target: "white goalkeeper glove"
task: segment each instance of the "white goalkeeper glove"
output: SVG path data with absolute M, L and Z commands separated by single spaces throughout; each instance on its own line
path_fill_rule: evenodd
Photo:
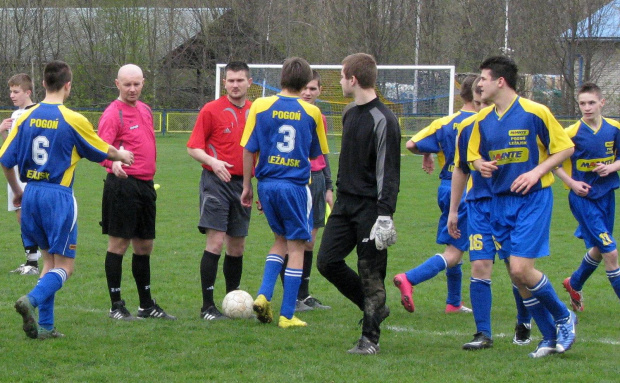
M 376 221 L 372 228 L 369 239 L 375 241 L 375 245 L 378 250 L 383 250 L 392 245 L 396 243 L 397 237 L 396 229 L 395 229 L 392 218 L 389 216 L 378 216 Z

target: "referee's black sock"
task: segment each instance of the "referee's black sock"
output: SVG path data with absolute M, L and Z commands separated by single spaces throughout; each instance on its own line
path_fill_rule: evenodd
M 231 291 L 235 290 L 239 288 L 242 275 L 243 263 L 243 255 L 236 257 L 226 254 L 224 259 L 223 266 L 223 273 L 225 278 L 226 288 L 227 293 Z
M 303 267 L 301 284 L 299 288 L 297 299 L 302 300 L 306 298 L 310 295 L 309 290 L 309 284 L 313 261 L 313 251 L 304 251 Z
M 151 274 L 150 271 L 150 254 L 142 255 L 138 255 L 134 253 L 132 259 L 132 271 L 136 284 L 140 302 L 140 308 L 146 309 L 153 306 L 153 301 L 151 296 L 150 285 Z
M 203 304 L 202 311 L 214 305 L 213 292 L 214 285 L 216 278 L 220 256 L 220 254 L 211 253 L 205 250 L 202 257 L 200 267 L 201 283 L 203 299 Z
M 105 264 L 105 269 L 108 288 L 109 293 L 112 304 L 113 303 L 121 300 L 121 289 L 122 269 L 123 255 L 114 253 L 108 251 L 106 255 Z

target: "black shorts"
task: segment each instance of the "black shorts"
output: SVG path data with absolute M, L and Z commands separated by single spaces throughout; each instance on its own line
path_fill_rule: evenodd
M 199 231 L 204 234 L 209 229 L 223 232 L 232 237 L 244 237 L 248 235 L 249 225 L 251 212 L 251 208 L 247 208 L 241 205 L 240 197 L 243 190 L 243 179 L 239 176 L 232 176 L 230 182 L 222 182 L 213 172 L 203 169 L 201 177 L 199 189 L 200 205 L 200 218 L 198 226 Z
M 313 229 L 325 227 L 326 202 L 325 197 L 326 190 L 325 181 L 325 177 L 322 171 L 313 171 L 311 174 L 311 182 L 309 186 L 312 198 L 313 220 Z
M 108 174 L 104 184 L 102 204 L 102 220 L 101 224 L 103 234 L 126 239 L 138 238 L 143 239 L 155 239 L 156 204 L 157 196 L 152 179 L 148 181 L 139 180 L 130 176 L 126 179 L 121 179 L 112 174 Z

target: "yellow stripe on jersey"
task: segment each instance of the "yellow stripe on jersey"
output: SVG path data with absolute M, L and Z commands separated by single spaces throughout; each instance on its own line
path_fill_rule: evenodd
M 276 96 L 271 96 L 267 97 L 262 97 L 255 100 L 252 104 L 248 113 L 244 130 L 241 140 L 240 145 L 243 147 L 245 147 L 256 125 L 256 116 L 261 113 L 269 109 L 279 98 Z
M 92 124 L 82 115 L 67 108 L 63 105 L 59 105 L 59 110 L 62 114 L 66 122 L 71 125 L 82 138 L 98 150 L 107 153 L 109 149 L 109 144 L 101 139 L 94 131 Z M 77 151 L 77 147 L 73 147 L 71 156 L 70 165 L 64 172 L 60 185 L 70 187 L 73 179 L 76 166 L 81 158 Z
M 312 104 L 306 102 L 300 99 L 299 102 L 308 115 L 314 119 L 316 123 L 316 131 L 323 154 L 328 154 L 329 152 L 328 144 L 324 126 L 323 121 L 322 115 L 320 109 L 316 106 Z
M 0 149 L 0 157 L 2 157 L 6 149 L 17 134 L 19 126 L 23 120 L 27 118 L 34 110 L 38 108 L 40 104 L 36 104 L 36 105 L 28 109 L 23 113 L 21 114 L 13 125 L 13 127 L 10 131 L 7 138 Z
M 543 120 L 549 132 L 549 137 L 550 145 L 548 149 L 550 154 L 554 154 L 570 148 L 574 147 L 574 144 L 561 125 L 546 106 L 543 105 L 524 98 L 519 98 L 519 102 L 525 111 L 534 114 Z M 539 148 L 541 147 L 539 142 Z
M 476 115 L 476 119 L 473 127 L 468 146 L 467 158 L 467 162 L 472 163 L 476 160 L 482 158 L 479 152 L 480 146 L 480 140 L 479 121 L 482 121 L 489 113 L 494 112 L 495 106 L 491 105 L 479 111 L 480 112 Z

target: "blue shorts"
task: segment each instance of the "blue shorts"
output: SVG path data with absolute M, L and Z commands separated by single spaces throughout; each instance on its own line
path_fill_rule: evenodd
M 498 252 L 501 259 L 505 259 L 511 255 L 526 258 L 539 258 L 549 255 L 549 235 L 553 202 L 552 189 L 548 187 L 543 189 L 529 193 L 524 196 L 508 194 L 497 195 L 492 198 L 491 219 L 492 228 L 495 239 L 501 247 Z
M 282 180 L 259 180 L 257 188 L 258 196 L 268 223 L 272 231 L 276 234 L 284 237 L 288 240 L 300 240 L 311 241 L 312 219 L 312 200 L 308 186 L 303 186 Z
M 491 218 L 491 198 L 484 198 L 470 201 L 467 202 L 467 218 L 469 238 L 470 243 L 469 250 L 469 255 L 470 261 L 483 260 L 494 260 L 496 253 L 495 243 L 492 235 Z
M 29 182 L 23 194 L 21 228 L 24 247 L 36 246 L 53 254 L 58 254 L 70 258 L 75 258 L 77 242 L 77 204 L 72 189 L 55 184 L 35 182 Z
M 616 250 L 617 246 L 613 234 L 615 211 L 615 192 L 611 190 L 603 196 L 594 200 L 577 196 L 573 191 L 569 192 L 569 202 L 570 208 L 579 225 L 574 235 L 578 238 L 583 239 L 587 248 L 597 247 L 601 253 L 607 253 Z
M 450 204 L 451 190 L 451 180 L 442 180 L 438 189 L 437 203 L 441 211 L 441 214 L 438 225 L 436 243 L 443 245 L 451 245 L 462 251 L 466 251 L 469 247 L 467 231 L 467 209 L 465 201 L 465 193 L 462 198 L 458 210 L 458 228 L 461 232 L 461 236 L 459 239 L 455 239 L 448 234 L 447 224 Z

